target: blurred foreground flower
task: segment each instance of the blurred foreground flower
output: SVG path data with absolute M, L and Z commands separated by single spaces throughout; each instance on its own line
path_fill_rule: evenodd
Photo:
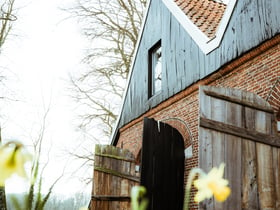
M 9 178 L 14 174 L 16 174 L 24 178 L 28 178 L 24 167 L 25 163 L 32 160 L 32 158 L 31 154 L 27 152 L 23 145 L 18 142 L 12 141 L 0 146 L 0 186 L 4 186 L 5 185 L 5 181 Z
M 188 207 L 192 182 L 198 191 L 195 196 L 194 198 L 195 202 L 200 202 L 213 196 L 214 194 L 214 197 L 217 201 L 222 202 L 226 200 L 230 194 L 230 188 L 226 185 L 228 185 L 228 180 L 224 179 L 223 178 L 225 164 L 223 163 L 217 168 L 215 167 L 211 169 L 211 171 L 207 174 L 202 170 L 200 168 L 196 168 L 192 169 L 189 175 L 186 187 L 186 192 L 184 202 L 184 210 L 188 210 Z M 193 182 L 193 181 L 198 174 L 198 179 Z
M 143 196 L 146 194 L 146 190 L 145 187 L 141 186 L 133 186 L 131 192 L 131 202 L 132 210 L 144 210 L 146 209 L 148 205 L 148 200 Z
M 194 181 L 194 185 L 198 190 L 198 191 L 194 198 L 196 202 L 200 202 L 213 196 L 214 194 L 215 199 L 220 202 L 221 202 L 225 201 L 230 194 L 230 188 L 227 186 L 229 181 L 222 178 L 223 176 L 225 164 L 221 164 L 218 169 L 215 167 L 211 169 L 211 170 L 208 174 L 200 176 L 197 180 Z

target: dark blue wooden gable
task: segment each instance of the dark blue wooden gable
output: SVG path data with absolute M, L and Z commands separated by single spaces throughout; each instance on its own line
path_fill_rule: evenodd
M 129 81 L 122 108 L 115 132 L 121 127 L 175 94 L 183 90 L 197 81 L 216 71 L 222 66 L 265 41 L 277 35 L 280 31 L 280 0 L 237 0 L 220 45 L 215 49 L 207 54 L 205 54 L 171 12 L 161 0 L 151 0 L 147 14 L 146 20 L 140 39 L 134 62 L 131 71 L 131 77 Z M 162 49 L 162 65 L 163 76 L 161 93 L 156 95 L 149 99 L 148 96 L 148 50 L 161 39 Z M 113 143 L 116 141 L 113 136 Z

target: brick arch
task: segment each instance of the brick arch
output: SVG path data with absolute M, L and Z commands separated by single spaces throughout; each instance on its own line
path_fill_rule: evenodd
M 279 76 L 273 85 L 268 93 L 266 100 L 271 106 L 276 114 L 277 118 L 277 120 L 280 120 L 280 78 Z
M 185 148 L 192 145 L 193 143 L 193 137 L 190 129 L 187 123 L 183 120 L 179 118 L 175 117 L 169 117 L 171 118 L 166 118 L 158 121 L 171 125 L 169 126 L 171 126 L 177 129 L 182 136 L 184 140 L 184 144 Z

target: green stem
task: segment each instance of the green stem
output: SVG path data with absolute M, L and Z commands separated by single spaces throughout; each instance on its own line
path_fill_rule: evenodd
M 188 176 L 188 178 L 185 190 L 184 207 L 184 208 L 182 209 L 187 210 L 189 209 L 190 195 L 190 194 L 192 183 L 198 173 L 199 176 L 203 176 L 205 175 L 204 171 L 199 168 L 193 168 L 190 172 Z

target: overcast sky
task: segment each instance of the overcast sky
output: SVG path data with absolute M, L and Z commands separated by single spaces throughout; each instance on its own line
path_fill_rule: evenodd
M 75 19 L 65 18 L 70 15 L 59 8 L 71 7 L 75 0 L 16 0 L 17 15 L 18 19 L 15 23 L 12 33 L 4 46 L 4 51 L 0 58 L 0 70 L 7 78 L 3 95 L 18 101 L 10 100 L 1 101 L 1 119 L 2 135 L 3 139 L 14 139 L 27 142 L 35 138 L 39 127 L 42 122 L 42 118 L 46 109 L 50 106 L 50 112 L 47 119 L 47 125 L 44 150 L 52 149 L 50 165 L 47 171 L 49 180 L 55 179 L 61 172 L 63 167 L 67 162 L 69 171 L 76 167 L 67 161 L 62 151 L 72 148 L 77 147 L 77 139 L 79 135 L 75 131 L 75 127 L 73 122 L 75 118 L 75 105 L 67 95 L 68 75 L 74 72 L 81 71 L 84 67 L 80 62 L 83 56 L 84 50 L 86 46 L 86 42 L 81 33 Z M 80 186 L 78 180 L 71 180 L 71 182 L 64 182 L 64 191 L 74 190 Z M 9 189 L 11 190 L 15 187 L 11 184 Z

